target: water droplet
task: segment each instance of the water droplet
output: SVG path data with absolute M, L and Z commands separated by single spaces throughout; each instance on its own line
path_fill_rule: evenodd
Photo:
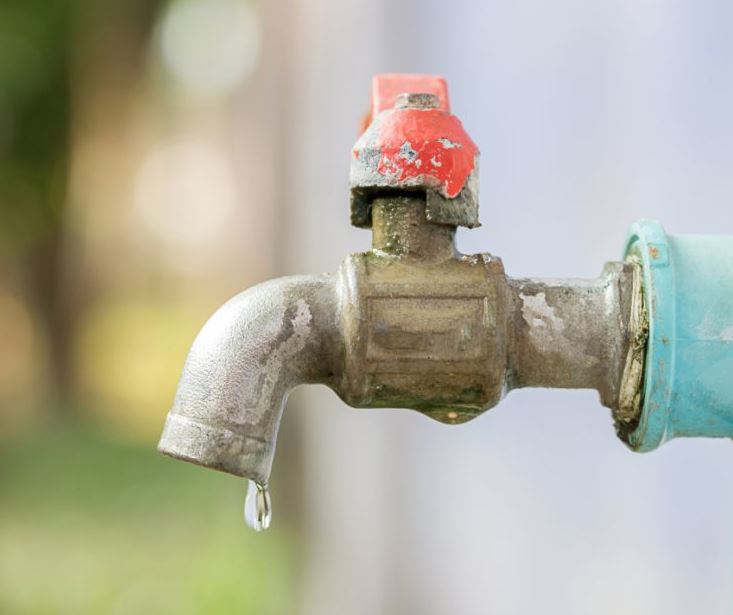
M 244 507 L 244 519 L 247 526 L 258 532 L 267 529 L 271 523 L 272 513 L 271 500 L 267 485 L 258 483 L 250 480 L 248 486 Z

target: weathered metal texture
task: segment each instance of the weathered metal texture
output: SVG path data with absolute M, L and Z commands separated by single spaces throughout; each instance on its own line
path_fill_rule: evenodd
M 376 191 L 421 191 L 427 195 L 426 213 L 429 220 L 439 223 L 472 227 L 478 226 L 478 149 L 465 131 L 459 119 L 449 113 L 446 85 L 441 78 L 411 75 L 376 76 L 373 87 L 373 118 L 353 148 L 350 174 L 351 190 L 351 224 L 362 227 L 370 227 L 370 205 Z
M 635 333 L 631 328 L 635 268 L 633 264 L 610 263 L 597 280 L 513 280 L 506 277 L 501 260 L 488 254 L 465 256 L 457 253 L 453 244 L 454 229 L 427 221 L 424 201 L 417 197 L 382 197 L 373 202 L 373 252 L 351 256 L 342 267 L 343 288 L 347 293 L 341 314 L 346 345 L 342 397 L 353 406 L 413 407 L 443 422 L 463 422 L 494 406 L 509 389 L 524 387 L 590 388 L 598 390 L 603 404 L 617 411 L 620 405 L 623 378 Z
M 733 286 L 733 237 L 667 235 L 657 221 L 640 221 L 631 226 L 625 257 L 640 261 L 643 269 L 643 284 L 649 331 L 641 413 L 638 421 L 627 426 L 622 425 L 619 434 L 634 450 L 645 451 L 652 450 L 668 439 L 684 436 L 733 437 Z
M 249 478 L 263 484 L 267 483 L 274 455 L 276 437 L 284 404 L 289 391 L 299 383 L 318 382 L 333 386 L 337 366 L 341 364 L 341 348 L 336 310 L 337 303 L 332 275 L 284 277 L 258 285 L 236 296 L 219 309 L 206 324 L 195 340 L 185 364 L 174 403 L 168 416 L 158 449 L 165 454 L 201 465 Z
M 506 316 L 508 304 L 507 284 L 501 261 L 489 255 L 462 256 L 456 253 L 453 242 L 455 228 L 431 223 L 426 218 L 424 198 L 412 196 L 377 198 L 373 203 L 373 251 L 349 256 L 341 267 L 342 330 L 346 342 L 340 394 L 350 405 L 361 407 L 396 407 L 413 408 L 441 421 L 455 423 L 466 421 L 497 403 L 502 396 L 506 358 Z
M 509 281 L 512 293 L 513 313 L 508 387 L 592 388 L 599 392 L 602 404 L 615 410 L 619 408 L 622 377 L 631 342 L 630 319 L 634 270 L 631 264 L 607 263 L 600 278 L 592 280 L 558 280 L 514 279 Z
M 232 299 L 211 318 L 193 344 L 159 447 L 166 454 L 265 483 L 269 477 L 279 422 L 288 391 L 299 383 L 318 382 L 331 387 L 349 404 L 358 407 L 410 407 L 444 423 L 461 423 L 496 405 L 511 388 L 530 386 L 592 388 L 599 390 L 603 404 L 615 409 L 619 406 L 622 377 L 635 334 L 630 330 L 634 265 L 611 263 L 597 281 L 513 280 L 506 277 L 501 260 L 488 254 L 464 256 L 454 248 L 455 228 L 427 220 L 425 195 L 408 194 L 373 199 L 373 248 L 369 252 L 347 256 L 337 275 L 289 277 L 262 284 Z
M 374 108 L 377 115 L 357 146 L 352 173 L 352 212 L 358 225 L 373 228 L 372 250 L 348 256 L 336 275 L 288 277 L 262 284 L 233 298 L 207 322 L 191 349 L 159 447 L 166 454 L 267 484 L 270 473 L 279 423 L 288 392 L 300 383 L 324 383 L 354 407 L 410 407 L 447 424 L 468 421 L 494 405 L 512 388 L 531 386 L 596 389 L 625 430 L 637 423 L 646 332 L 639 271 L 648 263 L 612 263 L 597 280 L 513 280 L 506 277 L 501 260 L 488 254 L 461 256 L 454 246 L 456 225 L 477 225 L 476 148 L 449 111 L 444 81 L 427 78 L 392 76 L 376 83 Z M 718 334 L 733 339 L 733 323 Z
M 641 412 L 641 402 L 649 327 L 648 314 L 644 300 L 643 285 L 643 268 L 638 258 L 631 256 L 624 261 L 632 268 L 633 274 L 631 286 L 631 301 L 628 328 L 630 343 L 622 374 L 618 403 L 614 410 L 614 417 L 618 434 L 635 428 Z

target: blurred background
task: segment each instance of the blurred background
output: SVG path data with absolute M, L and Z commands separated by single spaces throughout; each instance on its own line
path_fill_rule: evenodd
M 733 4 L 725 0 L 473 1 L 161 0 L 2 0 L 0 12 L 0 612 L 6 614 L 192 613 L 412 614 L 477 613 L 648 614 L 730 613 L 733 596 L 733 446 L 727 441 L 675 441 L 648 455 L 631 454 L 615 437 L 610 417 L 593 391 L 514 391 L 497 409 L 466 425 L 448 428 L 409 411 L 357 411 L 347 408 L 327 389 L 302 387 L 293 394 L 285 415 L 272 479 L 274 520 L 271 530 L 255 535 L 241 523 L 244 481 L 159 456 L 153 451 L 189 345 L 206 318 L 232 294 L 275 275 L 335 270 L 344 254 L 368 248 L 370 233 L 348 226 L 348 159 L 374 72 L 430 72 L 447 76 L 454 110 L 482 150 L 482 228 L 459 234 L 461 251 L 497 253 L 512 276 L 596 277 L 604 261 L 620 258 L 627 226 L 638 217 L 660 218 L 670 233 L 733 233 Z

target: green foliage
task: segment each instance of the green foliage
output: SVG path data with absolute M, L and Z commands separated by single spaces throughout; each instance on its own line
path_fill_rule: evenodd
M 245 486 L 242 480 L 161 457 L 152 449 L 124 445 L 80 430 L 63 430 L 5 444 L 0 453 L 0 491 L 4 502 L 0 510 L 0 612 L 9 615 L 33 614 L 76 615 L 113 613 L 238 614 L 292 613 L 295 551 L 293 541 L 285 528 L 277 527 L 258 535 L 244 527 L 241 516 Z
M 65 198 L 70 116 L 70 87 L 72 28 L 75 3 L 70 1 L 7 0 L 0 4 L 0 203 L 0 236 L 7 245 L 24 255 L 58 225 Z

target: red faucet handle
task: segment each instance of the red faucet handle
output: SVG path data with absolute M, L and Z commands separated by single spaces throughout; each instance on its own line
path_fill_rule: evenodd
M 375 75 L 372 80 L 371 108 L 369 113 L 363 118 L 360 132 L 364 132 L 376 115 L 385 110 L 393 108 L 397 97 L 401 94 L 406 93 L 413 94 L 417 93 L 434 94 L 438 99 L 438 109 L 450 113 L 450 108 L 446 81 L 443 77 L 434 75 L 392 73 Z
M 425 211 L 427 220 L 439 224 L 472 227 L 478 226 L 478 149 L 464 129 L 459 119 L 450 113 L 446 81 L 440 76 L 409 74 L 381 74 L 372 79 L 372 110 L 364 119 L 360 136 L 353 148 L 350 172 L 351 196 L 351 219 L 354 226 L 367 227 L 371 225 L 371 201 L 375 195 L 386 191 L 424 191 L 426 200 Z

